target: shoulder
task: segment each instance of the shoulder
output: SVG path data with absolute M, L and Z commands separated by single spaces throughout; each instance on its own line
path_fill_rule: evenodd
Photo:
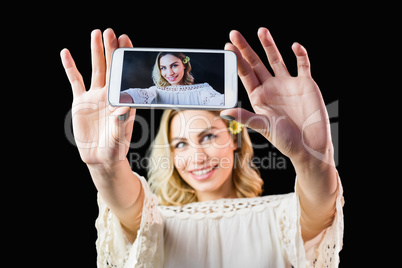
M 201 84 L 196 84 L 199 88 L 203 89 L 215 91 L 212 86 L 208 83 L 199 83 Z
M 179 206 L 159 206 L 159 209 L 163 217 L 168 218 L 172 218 L 172 217 L 184 219 L 192 218 L 200 220 L 208 218 L 212 218 L 216 219 L 221 218 L 230 218 L 236 215 L 244 215 L 250 213 L 255 213 L 262 212 L 268 209 L 276 209 L 287 205 L 294 195 L 294 193 L 288 193 L 290 194 L 276 195 L 272 195 L 260 197 L 250 198 L 221 199 L 215 201 L 197 202 Z
M 211 97 L 223 96 L 223 94 L 215 90 L 212 86 L 207 83 L 203 83 L 201 84 L 197 84 L 199 88 L 200 92 Z
M 126 94 L 130 95 L 130 96 L 134 102 L 135 103 L 143 104 L 146 103 L 151 103 L 156 96 L 157 95 L 155 86 L 148 88 L 130 88 L 126 90 L 122 91 L 122 94 L 126 93 Z

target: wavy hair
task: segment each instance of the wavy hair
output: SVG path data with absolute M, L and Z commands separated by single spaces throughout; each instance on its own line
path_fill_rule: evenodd
M 183 64 L 185 68 L 184 73 L 182 80 L 183 80 L 183 85 L 192 85 L 194 82 L 194 78 L 191 73 L 191 65 L 189 60 L 185 64 L 183 61 L 186 57 L 186 55 L 180 52 L 161 52 L 157 55 L 153 69 L 152 76 L 155 85 L 159 87 L 164 87 L 172 85 L 161 75 L 160 66 L 160 60 L 163 56 L 168 55 L 172 55 L 180 59 L 180 60 Z
M 169 136 L 171 120 L 174 116 L 181 112 L 174 110 L 165 110 L 162 116 L 159 130 L 147 153 L 149 158 L 148 173 L 148 180 L 151 191 L 158 197 L 160 205 L 173 206 L 178 206 L 198 201 L 195 190 L 181 178 L 173 163 L 173 153 L 170 146 Z M 236 192 L 237 198 L 242 198 L 255 197 L 261 195 L 263 183 L 259 171 L 252 161 L 253 153 L 253 149 L 251 141 L 246 129 L 235 135 L 231 134 L 233 139 L 239 144 L 235 151 L 232 177 Z M 230 122 L 218 116 L 219 112 L 209 111 L 223 120 L 228 127 Z

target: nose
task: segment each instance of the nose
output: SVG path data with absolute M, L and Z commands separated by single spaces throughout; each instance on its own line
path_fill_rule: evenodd
M 201 164 L 205 162 L 209 159 L 209 157 L 206 153 L 203 148 L 197 147 L 199 148 L 194 148 L 194 163 Z
M 207 154 L 204 153 L 206 152 L 196 152 L 194 156 L 194 162 L 200 164 L 206 162 L 208 159 L 209 158 Z
M 171 68 L 169 68 L 168 73 L 169 75 L 173 75 L 174 73 L 173 69 Z

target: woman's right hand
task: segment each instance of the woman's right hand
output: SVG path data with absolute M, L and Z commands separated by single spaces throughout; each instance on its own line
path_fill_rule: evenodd
M 103 43 L 102 40 L 102 34 L 100 30 L 94 30 L 91 35 L 92 75 L 90 90 L 86 91 L 82 76 L 78 70 L 70 53 L 66 48 L 61 51 L 61 59 L 72 88 L 73 94 L 72 116 L 74 137 L 82 159 L 87 165 L 106 165 L 110 166 L 126 159 L 130 143 L 135 115 L 135 110 L 128 107 L 122 107 L 118 108 L 110 106 L 107 98 L 109 73 L 112 55 L 113 51 L 119 47 L 132 47 L 132 44 L 128 36 L 124 35 L 117 39 L 112 29 L 106 29 L 103 34 Z

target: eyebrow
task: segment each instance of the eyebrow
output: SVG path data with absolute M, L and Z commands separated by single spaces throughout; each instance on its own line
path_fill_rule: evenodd
M 175 61 L 168 66 L 172 66 L 172 65 L 177 63 L 180 61 Z M 167 67 L 164 65 L 160 65 L 160 67 Z
M 213 126 L 211 127 L 205 128 L 205 129 L 196 135 L 199 137 L 210 131 L 214 129 L 216 129 L 218 128 Z M 172 143 L 176 140 L 186 140 L 186 138 L 184 137 L 174 137 L 173 139 L 172 137 L 171 143 Z

